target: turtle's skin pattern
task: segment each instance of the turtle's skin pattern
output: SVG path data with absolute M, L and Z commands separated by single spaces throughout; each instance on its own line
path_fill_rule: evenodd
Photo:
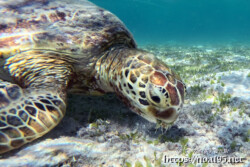
M 157 59 L 150 53 L 137 49 L 136 44 L 131 34 L 120 20 L 111 13 L 85 0 L 77 0 L 73 2 L 68 0 L 57 1 L 53 0 L 30 0 L 6 1 L 0 0 L 0 7 L 0 154 L 19 147 L 47 133 L 59 123 L 66 111 L 66 98 L 68 92 L 78 92 L 92 94 L 102 94 L 108 92 L 114 92 L 135 112 L 150 121 L 160 123 L 163 127 L 167 127 L 175 121 L 184 102 L 185 86 L 179 77 L 161 61 Z

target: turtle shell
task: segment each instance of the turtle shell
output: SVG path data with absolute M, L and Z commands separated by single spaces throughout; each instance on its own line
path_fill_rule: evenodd
M 67 55 L 76 59 L 84 59 L 85 65 L 92 64 L 101 56 L 103 52 L 115 45 L 120 45 L 133 48 L 137 46 L 136 45 L 131 34 L 120 20 L 110 12 L 98 7 L 92 3 L 85 0 L 62 0 L 58 1 L 54 0 L 16 0 L 4 1 L 0 1 L 0 65 L 3 64 L 3 60 L 15 54 L 29 50 L 48 50 L 66 54 Z

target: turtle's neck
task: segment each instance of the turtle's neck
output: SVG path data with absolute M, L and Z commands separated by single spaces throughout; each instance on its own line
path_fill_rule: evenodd
M 116 47 L 112 48 L 106 52 L 105 53 L 97 62 L 95 68 L 96 72 L 96 76 L 95 77 L 98 85 L 100 89 L 101 89 L 105 92 L 114 92 L 114 88 L 118 86 L 116 81 L 119 79 L 122 74 L 122 69 L 127 65 L 125 64 L 129 58 L 135 56 L 138 51 L 137 49 L 118 46 Z

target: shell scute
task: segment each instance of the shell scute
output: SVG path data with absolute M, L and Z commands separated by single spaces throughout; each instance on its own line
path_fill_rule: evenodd
M 7 57 L 17 53 L 13 50 L 23 51 L 33 49 L 55 50 L 56 51 L 69 53 L 70 56 L 75 57 L 82 57 L 90 60 L 94 57 L 100 57 L 99 53 L 104 51 L 112 45 L 117 44 L 122 44 L 131 47 L 135 47 L 136 45 L 131 34 L 130 33 L 119 19 L 111 13 L 85 0 L 75 1 L 70 3 L 66 0 L 58 1 L 42 0 L 36 0 L 32 1 L 28 0 L 21 0 L 18 2 L 14 2 L 3 5 L 3 8 L 0 8 L 0 55 L 5 55 L 1 57 Z

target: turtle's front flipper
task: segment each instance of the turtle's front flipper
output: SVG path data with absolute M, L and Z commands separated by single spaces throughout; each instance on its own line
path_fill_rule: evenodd
M 15 84 L 11 84 L 7 82 L 0 82 L 0 153 L 2 153 L 18 147 L 39 137 L 46 133 L 56 126 L 63 117 L 65 112 L 65 102 L 61 99 L 59 94 L 45 91 L 41 92 L 32 91 L 28 89 L 23 91 L 19 86 Z
M 58 124 L 65 114 L 66 107 L 65 103 L 66 95 L 66 87 L 69 79 L 70 69 L 58 59 L 54 60 L 44 54 L 37 54 L 29 58 L 27 55 L 18 55 L 9 59 L 6 64 L 5 64 L 11 75 L 18 84 L 14 84 L 0 80 L 0 153 L 3 153 L 21 146 L 47 133 Z M 29 53 L 33 55 L 33 52 Z M 36 63 L 35 66 L 32 64 Z

